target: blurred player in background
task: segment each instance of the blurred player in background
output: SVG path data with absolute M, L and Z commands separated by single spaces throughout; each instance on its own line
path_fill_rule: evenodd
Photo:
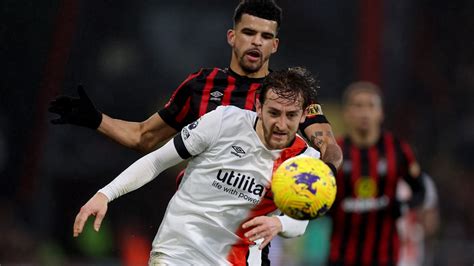
M 149 152 L 155 149 L 164 141 L 172 137 L 186 125 L 220 105 L 232 105 L 245 109 L 254 110 L 254 103 L 264 77 L 270 73 L 269 66 L 270 56 L 277 51 L 279 42 L 277 35 L 281 23 L 282 11 L 273 0 L 244 0 L 239 3 L 234 12 L 234 28 L 227 31 L 227 41 L 232 48 L 231 59 L 229 68 L 204 68 L 188 76 L 186 80 L 175 90 L 167 104 L 163 108 L 143 122 L 132 122 L 112 118 L 96 109 L 82 87 L 77 88 L 80 98 L 61 96 L 51 102 L 50 111 L 61 116 L 51 121 L 54 124 L 72 124 L 96 129 L 103 134 L 124 146 L 144 152 Z M 334 169 L 338 168 L 342 162 L 342 154 L 334 138 L 331 126 L 321 111 L 320 106 L 315 103 L 309 108 L 310 112 L 307 121 L 300 127 L 302 131 L 316 148 L 322 152 L 322 159 Z
M 76 238 L 82 232 L 85 222 L 90 215 L 96 216 L 94 227 L 97 232 L 106 213 L 109 202 L 146 184 L 166 169 L 186 159 L 191 158 L 179 188 L 170 202 L 153 244 L 150 261 L 150 265 L 269 265 L 268 256 L 262 250 L 277 233 L 287 237 L 299 236 L 304 233 L 308 221 L 298 221 L 285 216 L 278 216 L 279 212 L 273 202 L 270 188 L 272 171 L 283 161 L 299 154 L 305 154 L 316 157 L 320 155 L 318 151 L 307 146 L 306 142 L 296 134 L 300 125 L 305 119 L 308 106 L 316 96 L 317 82 L 310 72 L 302 68 L 291 68 L 273 72 L 264 80 L 261 93 L 256 102 L 256 112 L 241 109 L 233 106 L 219 107 L 182 129 L 180 133 L 162 147 L 138 160 L 89 200 L 81 209 L 77 216 L 72 232 Z
M 402 205 L 402 215 L 397 222 L 401 242 L 399 266 L 410 266 L 433 265 L 432 256 L 431 248 L 432 241 L 438 230 L 440 221 L 438 205 L 438 195 L 435 183 L 431 177 L 426 173 L 422 173 L 421 177 L 425 187 L 425 198 L 422 204 L 421 208 L 411 208 L 407 205 Z M 411 191 L 406 182 L 400 181 L 397 190 L 397 196 L 402 202 L 411 196 Z
M 344 161 L 343 165 L 337 176 L 337 184 L 338 188 L 336 200 L 330 212 L 333 223 L 329 256 L 329 265 L 397 265 L 400 245 L 396 225 L 400 210 L 396 198 L 397 183 L 401 179 L 405 180 L 412 192 L 409 204 L 413 207 L 422 202 L 424 195 L 424 189 L 420 175 L 420 168 L 408 144 L 398 139 L 391 133 L 382 129 L 383 113 L 381 92 L 377 86 L 369 82 L 356 82 L 348 86 L 343 97 L 343 114 L 347 129 L 347 135 L 337 140 L 343 151 Z

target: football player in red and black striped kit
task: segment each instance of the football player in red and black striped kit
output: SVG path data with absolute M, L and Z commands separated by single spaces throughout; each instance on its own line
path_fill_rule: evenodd
M 246 109 L 254 110 L 254 103 L 264 78 L 269 74 L 269 57 L 277 51 L 279 42 L 277 35 L 281 21 L 281 9 L 271 0 L 242 0 L 234 11 L 234 27 L 227 31 L 227 41 L 232 48 L 231 59 L 229 68 L 204 68 L 192 74 L 176 89 L 168 103 L 163 108 L 143 122 L 131 122 L 113 118 L 102 113 L 96 109 L 82 87 L 78 88 L 79 98 L 60 96 L 51 102 L 50 111 L 61 116 L 51 121 L 54 124 L 72 124 L 96 129 L 103 134 L 124 146 L 144 152 L 151 152 L 162 142 L 171 138 L 186 125 L 220 105 L 232 105 Z M 342 164 L 342 153 L 334 138 L 331 126 L 322 113 L 318 104 L 313 104 L 309 109 L 309 114 L 300 128 L 313 145 L 321 151 L 321 159 L 325 162 L 335 171 Z M 268 224 L 269 220 L 263 219 L 261 226 L 266 226 L 270 230 L 282 225 Z M 268 235 L 275 235 L 273 231 Z
M 255 98 L 265 76 L 270 72 L 269 65 L 269 57 L 277 51 L 279 40 L 277 36 L 281 21 L 281 9 L 271 0 L 244 0 L 236 7 L 234 15 L 234 28 L 227 31 L 227 40 L 232 49 L 231 60 L 229 68 L 204 68 L 192 74 L 176 89 L 168 103 L 163 108 L 143 122 L 132 122 L 113 118 L 97 110 L 82 87 L 78 88 L 79 98 L 62 95 L 51 102 L 49 110 L 61 116 L 50 121 L 54 124 L 72 124 L 96 129 L 103 134 L 124 146 L 146 153 L 154 150 L 159 144 L 175 135 L 185 125 L 220 105 L 233 105 L 246 109 L 254 109 Z M 338 168 L 342 162 L 342 154 L 334 138 L 331 126 L 322 113 L 318 105 L 314 105 L 310 110 L 310 114 L 301 128 L 303 132 L 322 153 L 322 159 Z
M 396 201 L 396 191 L 398 180 L 402 178 L 410 185 L 412 192 L 412 197 L 409 203 L 415 206 L 423 201 L 424 189 L 421 180 L 419 166 L 409 145 L 381 127 L 383 119 L 382 99 L 381 94 L 377 86 L 369 82 L 355 82 L 348 87 L 343 96 L 343 110 L 344 118 L 347 128 L 347 135 L 337 140 L 343 151 L 344 161 L 343 165 L 337 176 L 338 189 L 335 202 L 330 212 L 333 222 L 329 260 L 329 265 L 397 265 L 399 246 L 399 239 L 396 226 L 396 220 L 399 216 L 400 206 Z

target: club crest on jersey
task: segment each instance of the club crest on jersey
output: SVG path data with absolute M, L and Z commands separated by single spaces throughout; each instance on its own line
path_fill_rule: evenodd
M 191 130 L 197 127 L 200 119 L 199 119 L 195 121 L 190 124 L 189 124 L 187 128 L 190 130 Z
M 355 195 L 359 198 L 372 198 L 377 196 L 378 191 L 377 184 L 375 180 L 369 176 L 364 176 L 358 179 L 357 179 L 354 185 L 354 190 Z
M 232 145 L 232 149 L 231 154 L 232 154 L 240 158 L 244 155 L 245 155 L 245 151 L 241 147 L 234 145 Z
M 215 91 L 209 94 L 213 97 L 210 98 L 210 100 L 215 101 L 221 101 L 221 98 L 223 95 L 224 94 L 219 91 Z

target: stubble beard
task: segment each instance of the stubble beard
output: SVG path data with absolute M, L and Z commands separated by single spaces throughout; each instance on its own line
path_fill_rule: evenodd
M 242 56 L 240 60 L 239 59 L 239 63 L 243 71 L 249 74 L 257 72 L 262 68 L 263 64 L 261 59 L 256 63 L 253 64 L 251 63 L 246 62 L 245 58 L 244 57 L 246 56 Z
M 287 147 L 288 147 L 289 143 L 291 143 L 291 140 L 286 139 L 288 140 L 285 142 L 273 142 L 272 140 L 273 130 L 271 129 L 267 130 L 262 120 L 263 131 L 265 140 L 269 149 L 283 149 Z
M 239 54 L 236 50 L 235 52 L 239 59 L 239 65 L 244 72 L 248 74 L 256 73 L 257 72 L 261 70 L 264 64 L 269 58 L 269 56 L 264 57 L 260 57 L 259 61 L 255 63 L 251 63 L 246 61 L 245 57 L 245 53 L 244 53 L 240 56 L 237 55 Z

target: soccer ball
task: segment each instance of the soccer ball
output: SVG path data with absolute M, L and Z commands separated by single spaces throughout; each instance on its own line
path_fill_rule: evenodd
M 271 187 L 275 204 L 282 212 L 290 217 L 300 220 L 306 220 L 318 218 L 325 214 L 331 207 L 335 199 L 337 189 L 334 175 L 330 168 L 323 162 L 316 158 L 304 155 L 300 155 L 286 160 L 277 168 L 273 174 Z

